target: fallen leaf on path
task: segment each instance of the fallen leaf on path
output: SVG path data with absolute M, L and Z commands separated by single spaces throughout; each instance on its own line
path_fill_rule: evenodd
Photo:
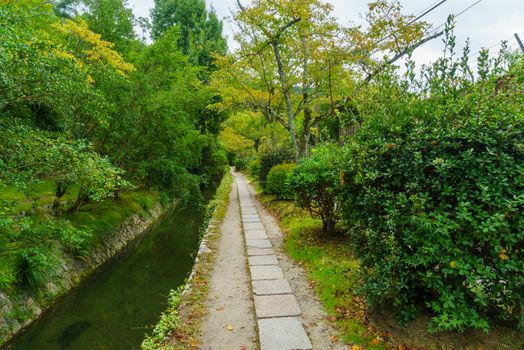
M 337 321 L 336 320 L 336 317 L 334 316 L 329 316 L 327 317 L 328 321 L 333 322 Z
M 240 348 L 240 350 L 247 350 L 247 347 L 245 345 L 241 345 Z
M 233 331 L 234 329 L 235 328 L 231 325 L 229 325 L 225 328 L 229 331 Z
M 332 336 L 331 339 L 332 342 L 338 342 L 339 341 L 339 337 L 337 336 Z
M 223 311 L 225 308 L 222 306 L 218 307 L 215 309 L 218 311 Z
M 198 348 L 200 346 L 199 342 L 195 339 L 192 339 L 190 342 L 190 346 L 194 348 Z

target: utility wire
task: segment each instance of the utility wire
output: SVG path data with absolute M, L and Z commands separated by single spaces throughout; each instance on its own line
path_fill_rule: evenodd
M 416 18 L 409 22 L 408 23 L 407 25 L 409 25 L 417 21 L 422 18 L 426 15 L 434 10 L 446 2 L 448 0 L 442 0 L 437 4 L 435 5 L 416 17 Z
M 427 10 L 428 9 L 432 7 L 440 1 L 441 0 L 437 0 L 431 4 L 416 14 L 415 13 L 415 17 L 417 17 Z
M 483 0 L 478 0 L 454 16 L 456 18 L 463 14 L 475 6 Z M 443 23 L 429 32 L 428 34 L 435 32 L 446 24 L 448 22 L 445 22 Z
M 414 23 L 433 11 L 447 1 L 448 0 L 437 0 L 437 1 L 433 3 L 417 14 L 415 18 L 410 21 L 405 25 L 406 27 Z M 378 41 L 378 42 L 374 44 L 377 45 L 388 39 L 392 37 L 395 33 L 390 33 L 390 34 L 383 38 Z
M 514 37 L 514 35 L 510 35 L 510 36 L 498 42 L 487 48 L 487 49 L 483 47 L 481 48 L 473 54 L 469 56 L 470 58 L 474 57 L 478 55 L 483 51 L 485 50 L 489 51 L 495 47 L 500 46 L 504 41 L 507 42 Z M 513 48 L 518 44 L 514 44 L 509 46 L 508 45 L 508 49 Z M 521 32 L 516 35 L 523 35 L 524 33 L 524 32 Z

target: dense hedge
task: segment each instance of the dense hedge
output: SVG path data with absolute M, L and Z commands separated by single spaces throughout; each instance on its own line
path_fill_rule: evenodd
M 401 93 L 397 105 L 391 104 L 386 114 L 371 114 L 348 148 L 348 159 L 344 167 L 345 185 L 342 190 L 343 215 L 354 252 L 361 260 L 364 283 L 362 289 L 370 304 L 377 306 L 389 304 L 394 306 L 401 320 L 405 321 L 415 317 L 421 307 L 427 307 L 434 314 L 429 328 L 435 330 L 478 328 L 487 330 L 493 322 L 508 321 L 514 324 L 521 319 L 524 296 L 524 253 L 524 134 L 523 101 L 520 84 L 508 86 L 508 94 L 494 95 L 497 80 L 488 80 L 463 90 L 451 88 L 427 99 L 413 100 L 408 93 Z
M 285 148 L 279 148 L 266 151 L 260 154 L 259 157 L 260 162 L 259 169 L 258 179 L 263 187 L 265 188 L 267 175 L 273 166 L 280 164 L 292 162 L 295 160 L 295 155 L 293 151 L 289 149 Z
M 266 183 L 266 192 L 270 194 L 274 194 L 279 199 L 291 199 L 295 196 L 289 184 L 290 176 L 297 164 L 291 163 L 286 163 L 284 164 L 279 164 L 272 167 L 267 176 Z

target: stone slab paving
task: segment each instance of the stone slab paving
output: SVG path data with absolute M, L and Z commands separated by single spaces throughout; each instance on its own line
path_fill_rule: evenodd
M 254 223 L 244 223 L 244 230 L 257 229 L 265 229 L 265 228 L 262 222 L 256 222 Z
M 260 222 L 260 218 L 258 214 L 257 213 L 249 214 L 244 213 L 242 216 L 243 221 L 245 219 L 258 219 Z
M 278 261 L 276 256 L 274 255 L 263 255 L 261 256 L 248 256 L 249 265 L 253 266 L 260 265 L 278 265 Z
M 261 222 L 260 218 L 246 218 L 244 219 L 243 217 L 242 221 L 245 223 L 261 223 Z
M 259 296 L 255 295 L 254 298 L 256 315 L 258 319 L 265 318 L 280 317 L 295 316 L 299 316 L 301 312 L 300 308 L 293 294 L 281 294 L 277 295 L 267 295 Z
M 274 255 L 274 250 L 271 248 L 263 248 L 247 247 L 247 255 L 250 256 L 270 255 Z
M 302 323 L 298 317 L 302 314 L 300 308 L 287 280 L 284 275 L 267 234 L 265 227 L 258 214 L 257 209 L 245 183 L 237 179 L 243 228 L 251 276 L 251 281 L 259 334 L 260 346 L 261 350 L 312 350 L 312 345 Z
M 251 276 L 252 280 L 264 280 L 277 279 L 284 278 L 282 268 L 279 266 L 263 265 L 265 266 L 250 266 Z
M 247 230 L 244 232 L 245 238 L 246 240 L 251 239 L 268 239 L 268 236 L 265 230 Z
M 307 350 L 312 349 L 312 345 L 306 333 L 300 320 L 296 317 L 280 317 L 281 318 L 258 319 L 258 326 L 261 350 Z
M 271 280 L 256 280 L 252 281 L 252 287 L 254 295 L 269 295 L 288 294 L 292 293 L 289 283 L 286 279 L 275 279 Z
M 271 241 L 268 239 L 246 239 L 246 243 L 247 247 L 258 248 L 271 248 L 272 246 Z

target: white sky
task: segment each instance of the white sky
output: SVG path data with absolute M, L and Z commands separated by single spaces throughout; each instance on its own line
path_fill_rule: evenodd
M 471 41 L 471 55 L 477 53 L 479 49 L 495 46 L 491 50 L 497 50 L 497 45 L 502 40 L 508 40 L 509 46 L 517 48 L 517 43 L 512 34 L 518 33 L 524 41 L 524 0 L 481 0 L 478 4 L 457 18 L 456 34 L 457 38 L 457 49 L 461 49 L 465 40 L 469 37 Z M 342 24 L 354 23 L 359 24 L 363 22 L 359 16 L 366 12 L 368 0 L 323 0 L 334 5 L 334 14 Z M 448 15 L 458 13 L 478 0 L 446 0 L 448 1 L 422 19 L 436 27 L 445 22 Z M 233 29 L 232 24 L 227 21 L 226 17 L 230 16 L 231 11 L 236 11 L 236 0 L 206 0 L 209 5 L 214 7 L 219 17 L 224 19 L 224 32 L 228 39 L 230 48 L 235 49 L 235 44 L 232 38 Z M 441 55 L 442 49 L 441 38 L 438 38 L 417 49 L 413 55 L 418 64 L 429 63 Z M 406 14 L 417 14 L 438 1 L 435 0 L 400 0 Z M 154 3 L 154 0 L 128 0 L 136 16 L 146 17 Z M 248 4 L 250 0 L 240 0 L 244 4 Z

